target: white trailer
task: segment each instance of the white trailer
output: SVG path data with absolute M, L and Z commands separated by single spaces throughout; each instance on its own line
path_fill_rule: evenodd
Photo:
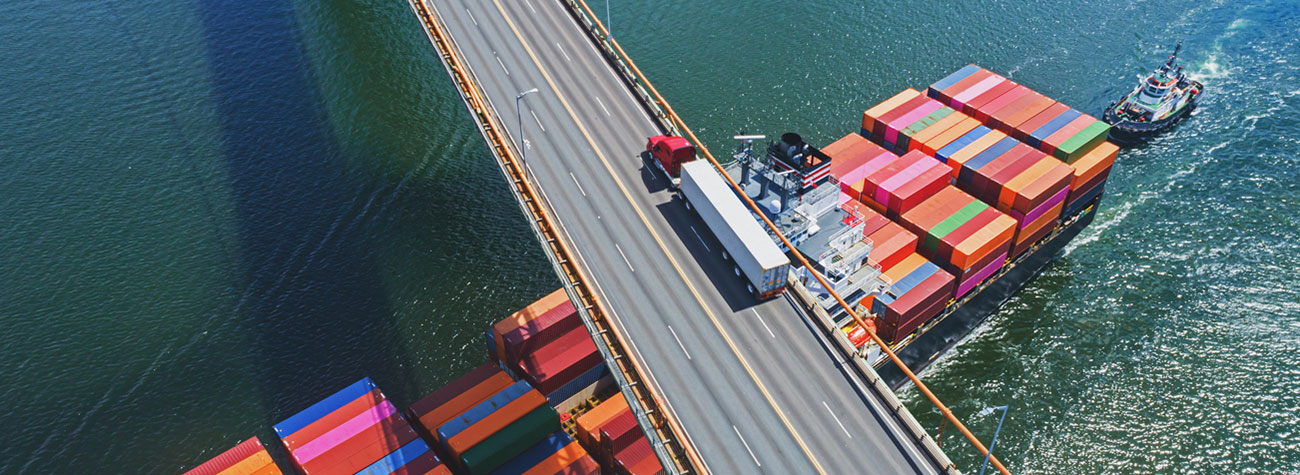
M 733 191 L 731 187 L 709 161 L 698 160 L 681 164 L 680 194 L 689 210 L 693 208 L 724 247 L 723 257 L 734 261 L 738 275 L 743 273 L 750 283 L 750 290 L 761 300 L 784 292 L 790 265 L 789 259 L 772 240 L 749 209 Z

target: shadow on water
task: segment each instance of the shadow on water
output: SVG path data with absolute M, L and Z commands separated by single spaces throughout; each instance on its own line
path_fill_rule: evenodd
M 199 4 L 224 139 L 224 152 L 235 198 L 245 290 L 238 317 L 263 365 L 257 377 L 262 385 L 266 426 L 260 433 L 268 442 L 276 440 L 269 426 L 374 371 L 393 371 L 408 360 L 396 338 L 398 333 L 367 234 L 349 231 L 348 221 L 358 220 L 353 200 L 364 185 L 351 173 L 330 126 L 300 35 L 292 4 L 279 0 L 203 0 Z M 375 378 L 380 387 L 410 388 L 415 385 L 400 371 L 398 377 Z

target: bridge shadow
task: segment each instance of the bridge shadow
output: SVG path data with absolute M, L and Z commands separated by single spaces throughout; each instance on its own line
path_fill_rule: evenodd
M 738 275 L 733 264 L 723 258 L 721 244 L 698 215 L 685 207 L 682 198 L 674 196 L 670 201 L 657 205 L 656 209 L 668 223 L 674 234 L 683 244 L 692 257 L 727 304 L 731 311 L 737 312 L 754 306 L 760 303 L 748 289 L 749 282 L 743 274 Z
M 365 181 L 364 175 L 353 171 L 335 136 L 308 58 L 292 4 L 279 0 L 205 0 L 198 3 L 214 97 L 223 136 L 222 145 L 237 227 L 239 262 L 233 263 L 241 277 L 241 301 L 236 314 L 240 330 L 247 333 L 248 350 L 262 363 L 256 374 L 247 375 L 259 381 L 266 426 L 257 434 L 267 441 L 277 440 L 269 427 L 370 373 L 382 373 L 376 380 L 386 391 L 413 392 L 409 372 L 399 369 L 411 361 L 401 343 L 368 230 L 366 197 L 359 195 L 385 185 Z M 288 460 L 281 445 L 266 444 L 280 462 Z

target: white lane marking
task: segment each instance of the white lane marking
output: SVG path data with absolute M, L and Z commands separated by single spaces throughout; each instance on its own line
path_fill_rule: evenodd
M 479 25 L 474 17 L 468 8 L 465 9 L 467 13 L 471 19 L 475 26 L 479 26 Z
M 681 348 L 688 359 L 688 361 L 692 359 L 689 353 L 680 339 L 673 328 L 668 324 L 668 328 L 674 337 L 674 338 Z
M 530 114 L 532 115 L 542 132 L 546 132 L 546 130 L 535 113 L 535 112 L 530 109 Z
M 608 109 L 605 106 L 598 96 L 593 96 L 607 116 L 612 116 Z
M 776 338 L 774 334 L 768 325 L 765 321 L 757 311 L 757 310 L 751 307 L 751 310 L 762 324 L 772 338 Z
M 531 11 L 535 14 L 537 13 L 535 9 L 533 7 L 530 1 L 526 0 L 525 1 L 525 2 Z
M 748 445 L 744 438 L 736 427 L 737 426 L 733 425 L 733 429 L 749 453 L 751 457 L 755 462 L 757 466 L 761 467 L 761 464 L 756 457 L 752 450 Z
M 829 405 L 823 400 L 823 405 L 831 416 L 832 416 L 845 434 L 846 434 L 851 440 L 852 436 L 840 420 L 829 407 Z
M 510 75 L 509 71 L 508 70 L 500 58 L 501 57 L 494 55 L 499 64 L 508 76 Z
M 588 196 L 587 195 L 576 178 L 572 172 L 570 172 L 570 175 L 573 180 L 577 186 L 577 187 L 584 197 Z
M 571 59 L 564 50 L 561 44 L 557 42 L 556 45 L 566 60 L 567 61 L 571 62 Z
M 709 247 L 698 233 L 692 225 L 691 229 L 693 233 L 697 236 L 697 238 L 706 249 L 707 250 L 712 251 Z
M 635 272 L 635 270 L 630 263 L 630 262 L 619 245 L 617 244 L 616 243 L 616 248 L 625 261 L 626 264 L 628 265 L 629 269 Z

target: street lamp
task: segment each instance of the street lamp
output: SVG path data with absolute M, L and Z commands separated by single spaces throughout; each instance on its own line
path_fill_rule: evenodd
M 990 414 L 996 410 L 1002 410 L 1003 413 L 996 430 L 993 438 L 989 446 L 985 461 L 979 473 L 983 475 L 988 465 L 1001 428 L 1007 414 L 1009 405 L 1002 405 L 1004 406 L 989 407 L 982 410 L 976 415 L 983 416 Z
M 612 19 L 610 15 L 610 5 L 609 0 L 606 0 L 607 19 L 606 24 L 606 28 L 608 36 L 612 38 Z
M 527 95 L 538 92 L 538 88 L 533 88 L 529 90 L 521 92 L 516 96 L 516 104 L 518 128 L 520 136 L 520 142 L 518 145 L 521 152 L 521 162 L 525 168 L 526 166 L 526 152 L 527 148 L 525 143 L 522 126 L 522 116 L 520 104 L 521 100 Z M 527 174 L 526 167 L 524 173 Z

